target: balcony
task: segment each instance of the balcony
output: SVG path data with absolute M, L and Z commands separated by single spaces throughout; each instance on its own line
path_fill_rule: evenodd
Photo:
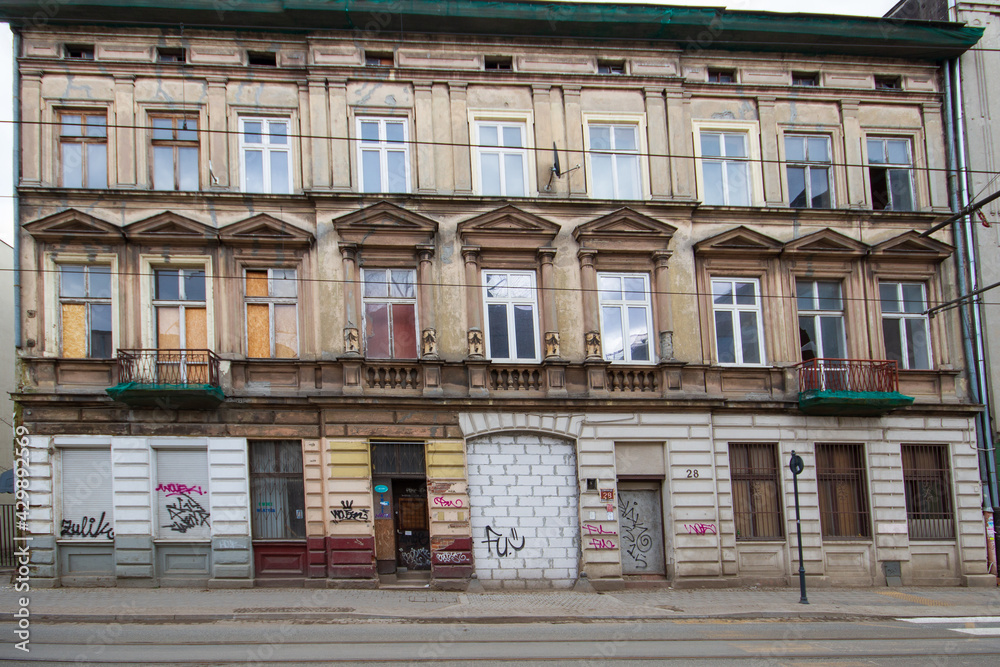
M 797 365 L 799 376 L 799 407 L 802 412 L 812 415 L 863 416 L 878 416 L 913 403 L 914 398 L 900 394 L 897 362 L 889 360 L 862 360 L 815 358 Z
M 188 409 L 211 409 L 216 407 L 226 398 L 220 386 L 219 358 L 214 352 L 204 349 L 159 350 L 153 349 L 119 349 L 117 357 L 117 370 L 118 384 L 105 390 L 115 400 L 137 408 Z

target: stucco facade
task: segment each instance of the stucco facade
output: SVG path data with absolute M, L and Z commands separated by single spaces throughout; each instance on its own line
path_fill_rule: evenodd
M 18 29 L 21 138 L 20 214 L 23 336 L 18 400 L 30 439 L 34 583 L 242 587 L 251 585 L 376 586 L 411 577 L 443 587 L 569 587 L 582 578 L 608 589 L 638 578 L 681 586 L 790 581 L 797 568 L 789 457 L 793 449 L 806 460 L 800 486 L 806 571 L 815 583 L 881 585 L 898 562 L 904 583 L 987 583 L 973 418 L 954 313 L 926 319 L 917 311 L 956 295 L 950 233 L 919 236 L 948 210 L 942 99 L 935 56 L 891 59 L 881 54 L 723 52 L 673 41 L 586 41 L 568 12 L 550 17 L 555 36 L 494 39 L 471 24 L 435 34 L 321 30 L 268 34 L 229 26 L 193 29 L 23 23 Z M 894 395 L 914 400 L 894 412 L 856 405 L 830 417 L 800 411 L 801 362 L 818 356 L 883 361 L 901 352 L 886 327 L 905 332 Z M 947 496 L 936 534 L 916 534 L 908 451 L 936 456 L 935 488 Z M 830 332 L 822 355 L 802 337 L 809 316 Z M 810 290 L 834 290 L 837 306 L 808 307 Z M 732 471 L 734 451 L 763 460 Z M 829 507 L 850 486 L 851 509 Z

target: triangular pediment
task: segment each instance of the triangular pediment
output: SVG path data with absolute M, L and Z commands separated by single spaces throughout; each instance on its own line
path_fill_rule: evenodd
M 784 247 L 784 253 L 789 255 L 802 256 L 834 256 L 838 257 L 863 256 L 869 249 L 868 245 L 830 229 L 825 229 L 789 242 Z
M 463 244 L 483 247 L 532 248 L 539 248 L 549 245 L 561 229 L 559 225 L 531 213 L 522 210 L 512 205 L 507 205 L 459 223 L 458 232 Z
M 912 230 L 876 245 L 872 250 L 872 255 L 900 261 L 933 262 L 939 262 L 950 256 L 954 250 L 953 246 L 928 237 L 924 237 Z
M 373 205 L 334 219 L 332 224 L 343 242 L 355 243 L 361 246 L 401 246 L 433 243 L 439 224 L 432 219 L 387 202 L 380 202 Z
M 120 243 L 125 239 L 121 228 L 75 209 L 68 209 L 23 225 L 25 230 L 38 241 L 55 242 L 67 244 Z
M 574 238 L 582 247 L 595 248 L 604 248 L 637 251 L 651 251 L 666 248 L 677 228 L 637 212 L 627 207 L 623 208 L 578 226 L 573 233 Z
M 783 245 L 777 240 L 743 226 L 740 226 L 699 242 L 695 244 L 695 251 L 700 254 L 740 254 L 771 255 L 779 253 Z
M 232 245 L 247 245 L 280 247 L 299 246 L 307 247 L 312 244 L 314 237 L 311 233 L 267 214 L 259 214 L 250 218 L 224 226 L 219 231 L 219 235 L 222 242 Z
M 201 223 L 173 212 L 167 211 L 130 224 L 125 227 L 125 234 L 129 240 L 150 243 L 193 244 L 202 244 L 206 242 L 214 242 L 218 240 L 217 230 Z

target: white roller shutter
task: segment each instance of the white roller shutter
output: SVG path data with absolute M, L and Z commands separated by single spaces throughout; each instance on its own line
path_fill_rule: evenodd
M 62 449 L 60 453 L 61 461 L 62 513 L 59 533 L 60 539 L 82 539 L 105 542 L 114 540 L 113 495 L 110 449 Z
M 158 534 L 159 538 L 184 540 L 207 539 L 211 537 L 207 451 L 203 449 L 156 449 L 156 470 L 157 484 L 155 488 Z

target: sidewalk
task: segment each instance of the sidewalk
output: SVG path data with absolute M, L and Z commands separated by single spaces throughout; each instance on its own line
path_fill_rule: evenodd
M 384 620 L 415 623 L 583 622 L 598 621 L 799 617 L 813 619 L 890 618 L 941 616 L 1000 616 L 1000 589 L 962 588 L 881 588 L 847 589 L 818 588 L 808 592 L 809 605 L 800 604 L 798 588 L 760 589 L 641 590 L 598 594 L 564 591 L 461 593 L 415 590 L 261 589 L 232 590 L 80 588 L 42 589 L 19 594 L 8 583 L 0 587 L 0 605 L 5 612 L 17 610 L 19 597 L 28 597 L 32 622 L 182 623 L 227 620 L 305 620 L 344 623 Z

